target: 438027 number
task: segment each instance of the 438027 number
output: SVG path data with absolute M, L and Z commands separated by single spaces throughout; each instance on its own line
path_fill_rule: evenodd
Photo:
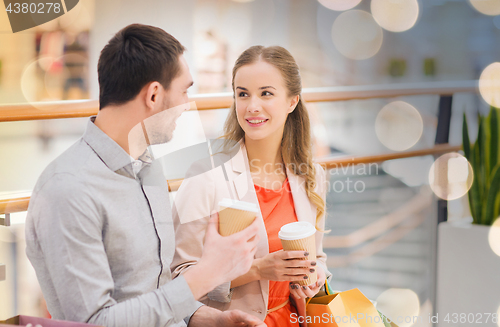
M 62 9 L 60 3 L 13 3 L 15 4 L 9 3 L 6 9 L 6 12 L 11 13 L 19 14 L 20 13 L 29 13 L 34 14 L 38 13 L 42 14 L 47 13 L 60 13 Z
M 498 318 L 497 313 L 467 313 L 469 314 L 463 313 L 448 313 L 444 319 L 445 322 L 454 324 L 459 323 L 480 324 L 489 322 L 496 323 L 498 322 Z

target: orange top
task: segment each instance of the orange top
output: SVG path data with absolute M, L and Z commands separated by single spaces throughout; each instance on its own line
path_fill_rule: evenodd
M 281 227 L 286 224 L 298 221 L 296 214 L 292 195 L 288 179 L 286 179 L 283 184 L 281 190 L 270 190 L 254 184 L 268 237 L 269 248 L 269 252 L 272 253 L 283 249 L 278 234 Z M 290 317 L 292 313 L 297 313 L 296 308 L 289 303 L 282 308 L 270 313 L 266 316 L 265 321 L 268 327 L 290 327 L 288 326 L 299 327 L 297 320 Z M 269 281 L 269 292 L 268 309 L 274 308 L 285 302 L 290 297 L 289 282 L 277 281 Z

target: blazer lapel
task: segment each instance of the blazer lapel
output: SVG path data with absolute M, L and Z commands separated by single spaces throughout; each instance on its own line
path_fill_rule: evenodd
M 235 175 L 233 179 L 233 184 L 237 194 L 238 200 L 244 199 L 248 192 L 250 184 L 249 183 L 249 179 L 251 179 L 251 176 L 249 176 L 249 170 L 246 163 L 248 162 L 246 150 L 243 144 L 241 144 L 240 149 L 236 155 L 231 159 L 231 168 Z
M 250 171 L 247 153 L 243 142 L 240 142 L 240 150 L 230 161 L 233 174 L 233 184 L 239 200 L 245 201 L 257 204 L 259 211 L 257 218 L 259 221 L 259 232 L 260 240 L 257 246 L 256 258 L 261 258 L 268 254 L 269 254 L 269 248 L 266 229 L 260 210 L 260 207 Z M 260 280 L 261 290 L 266 309 L 268 304 L 269 284 L 268 280 Z

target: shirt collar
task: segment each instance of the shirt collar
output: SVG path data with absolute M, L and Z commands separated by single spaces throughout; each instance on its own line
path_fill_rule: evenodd
M 96 116 L 92 116 L 87 124 L 86 130 L 83 136 L 83 140 L 91 147 L 109 169 L 115 172 L 132 163 L 133 161 L 130 155 L 113 140 L 94 124 Z M 151 163 L 152 158 L 147 149 L 138 159 L 146 163 Z

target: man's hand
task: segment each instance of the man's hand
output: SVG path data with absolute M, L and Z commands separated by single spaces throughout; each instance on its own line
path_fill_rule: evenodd
M 202 256 L 199 262 L 188 270 L 183 274 L 195 298 L 198 299 L 223 283 L 228 282 L 246 273 L 251 268 L 259 239 L 258 233 L 259 229 L 257 220 L 244 230 L 229 236 L 223 237 L 218 232 L 218 213 L 212 215 L 208 225 L 206 234 Z
M 206 306 L 202 306 L 194 313 L 190 320 L 188 327 L 263 327 L 267 325 L 255 317 L 239 310 L 226 311 L 222 312 L 216 309 Z
M 239 310 L 232 310 L 230 311 L 226 311 L 222 312 L 217 316 L 216 321 L 216 326 L 227 326 L 256 327 L 263 327 L 267 326 L 266 324 L 255 317 Z

